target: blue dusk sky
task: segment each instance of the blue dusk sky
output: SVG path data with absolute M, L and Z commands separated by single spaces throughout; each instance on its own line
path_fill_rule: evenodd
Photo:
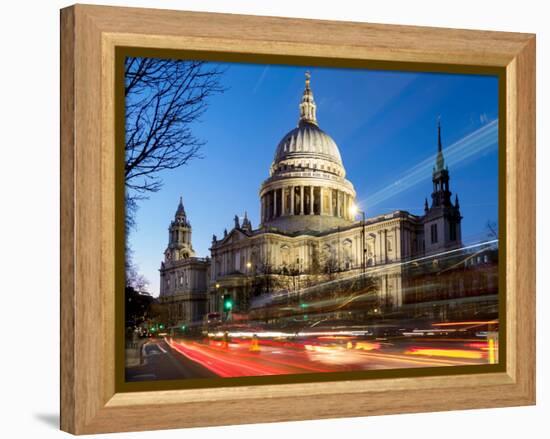
M 347 174 L 357 193 L 357 202 L 370 217 L 400 209 L 419 215 L 423 214 L 424 199 L 432 193 L 431 173 L 437 149 L 437 121 L 440 116 L 444 156 L 449 169 L 451 191 L 460 197 L 463 243 L 470 243 L 487 238 L 486 223 L 498 220 L 498 80 L 497 76 L 446 74 L 243 64 L 222 64 L 226 70 L 221 80 L 227 92 L 209 98 L 209 106 L 201 121 L 193 126 L 194 135 L 207 142 L 202 149 L 203 158 L 194 160 L 179 169 L 162 173 L 163 188 L 140 203 L 136 218 L 137 229 L 131 232 L 130 242 L 139 271 L 149 280 L 151 293 L 156 296 L 159 290 L 159 269 L 168 240 L 168 229 L 181 195 L 193 230 L 193 246 L 198 257 L 208 256 L 212 235 L 223 236 L 224 228 L 231 230 L 235 213 L 241 217 L 247 211 L 254 227 L 258 227 L 260 205 L 258 192 L 262 181 L 267 178 L 276 147 L 285 134 L 297 125 L 299 113 L 298 105 L 304 88 L 305 70 L 311 71 L 311 86 L 316 101 L 318 125 L 334 139 L 339 147 Z

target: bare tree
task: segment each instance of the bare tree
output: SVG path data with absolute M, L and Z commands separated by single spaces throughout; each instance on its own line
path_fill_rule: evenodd
M 224 91 L 219 79 L 223 72 L 212 64 L 202 61 L 127 57 L 125 61 L 125 166 L 126 204 L 125 217 L 126 239 L 126 264 L 127 282 L 136 282 L 137 268 L 132 261 L 132 254 L 128 239 L 130 232 L 135 226 L 135 215 L 138 208 L 138 201 L 147 198 L 147 193 L 158 191 L 162 186 L 161 171 L 179 168 L 200 155 L 199 151 L 205 142 L 199 139 L 193 134 L 192 125 L 197 122 L 207 109 L 207 97 Z
M 488 220 L 486 224 L 487 234 L 487 236 L 493 239 L 498 239 L 498 226 L 496 222 L 494 221 Z
M 194 158 L 200 157 L 199 150 L 205 143 L 193 134 L 192 124 L 200 119 L 207 108 L 207 97 L 225 91 L 220 83 L 221 70 L 204 61 L 178 60 L 127 57 L 125 61 L 125 87 L 126 115 L 125 148 L 126 152 L 125 171 L 125 182 L 131 198 L 138 198 L 148 192 L 156 192 L 161 188 L 162 182 L 159 173 L 166 170 L 179 168 Z
M 140 293 L 149 292 L 148 285 L 149 287 L 149 282 L 147 278 L 140 273 L 137 266 L 133 261 L 133 251 L 127 242 L 126 247 L 125 270 L 126 275 L 125 278 L 125 284 L 127 288 L 132 288 L 136 291 Z

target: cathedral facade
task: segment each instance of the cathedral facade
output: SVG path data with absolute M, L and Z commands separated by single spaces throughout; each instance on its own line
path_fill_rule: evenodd
M 232 229 L 212 238 L 209 258 L 196 258 L 191 243 L 191 227 L 181 202 L 169 230 L 169 242 L 160 271 L 161 301 L 168 304 L 174 325 L 201 321 L 206 314 L 223 313 L 224 304 L 229 297 L 233 318 L 246 314 L 255 297 L 293 290 L 300 287 L 333 279 L 361 275 L 377 279 L 377 294 L 396 307 L 402 305 L 407 261 L 461 247 L 461 215 L 457 196 L 452 202 L 449 181 L 449 172 L 444 162 L 440 126 L 438 130 L 437 154 L 432 174 L 433 190 L 430 203 L 424 201 L 424 215 L 419 216 L 400 210 L 369 218 L 357 209 L 355 187 L 346 177 L 346 170 L 337 144 L 319 125 L 309 74 L 306 74 L 305 86 L 299 107 L 298 125 L 286 134 L 277 145 L 268 178 L 260 185 L 259 198 L 261 223 L 254 228 L 245 211 L 242 221 L 236 214 Z

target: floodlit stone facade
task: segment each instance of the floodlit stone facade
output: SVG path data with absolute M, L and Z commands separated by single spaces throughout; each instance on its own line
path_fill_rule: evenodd
M 231 297 L 234 314 L 245 313 L 250 305 L 251 297 L 272 292 L 294 290 L 299 286 L 309 285 L 329 279 L 361 274 L 378 279 L 378 293 L 394 306 L 403 304 L 403 279 L 406 261 L 423 256 L 461 247 L 461 218 L 458 197 L 452 203 L 449 185 L 449 173 L 444 163 L 440 127 L 438 127 L 438 152 L 432 176 L 433 190 L 431 204 L 426 199 L 424 216 L 419 216 L 400 210 L 368 219 L 357 211 L 353 184 L 346 178 L 345 168 L 336 142 L 318 126 L 316 106 L 310 83 L 310 75 L 306 74 L 305 88 L 299 107 L 299 119 L 297 127 L 288 132 L 277 146 L 268 177 L 261 185 L 259 191 L 261 224 L 254 228 L 245 212 L 243 222 L 235 215 L 233 228 L 221 237 L 213 236 L 210 258 L 195 258 L 191 243 L 191 229 L 181 202 L 170 228 L 170 239 L 160 271 L 162 301 L 171 304 L 171 314 L 176 325 L 200 321 L 206 313 L 221 313 L 224 297 Z

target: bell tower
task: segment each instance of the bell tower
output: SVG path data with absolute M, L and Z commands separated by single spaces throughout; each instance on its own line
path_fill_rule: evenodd
M 168 246 L 165 252 L 165 261 L 173 261 L 182 259 L 186 259 L 195 255 L 191 242 L 192 228 L 187 218 L 181 197 L 173 220 L 169 227 L 169 241 Z
M 438 119 L 438 140 L 437 153 L 432 175 L 433 191 L 431 195 L 432 200 L 430 208 L 426 200 L 425 206 L 424 231 L 425 252 L 428 254 L 456 248 L 458 248 L 462 245 L 461 236 L 461 217 L 458 196 L 455 195 L 455 202 L 451 202 L 451 193 L 449 183 L 450 178 L 448 168 L 445 164 L 442 145 L 441 134 L 441 125 Z

